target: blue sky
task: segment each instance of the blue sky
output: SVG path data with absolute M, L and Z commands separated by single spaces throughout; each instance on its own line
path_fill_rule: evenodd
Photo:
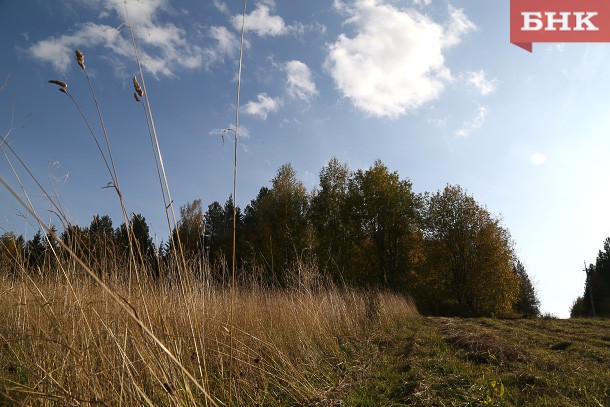
M 533 55 L 509 43 L 509 1 L 441 0 L 371 0 L 299 1 L 249 0 L 242 83 L 239 154 L 238 203 L 243 207 L 271 180 L 280 164 L 291 162 L 305 185 L 314 188 L 319 170 L 334 155 L 353 169 L 370 167 L 377 158 L 413 182 L 415 192 L 436 191 L 448 184 L 459 184 L 496 214 L 501 214 L 514 239 L 518 254 L 537 285 L 544 311 L 567 317 L 571 302 L 582 293 L 584 282 L 583 261 L 593 262 L 610 230 L 610 190 L 608 186 L 610 139 L 610 82 L 606 80 L 610 65 L 609 44 L 535 44 Z M 118 226 L 121 216 L 114 193 L 102 188 L 109 180 L 89 134 L 68 98 L 47 82 L 48 78 L 63 80 L 93 122 L 96 116 L 82 72 L 73 59 L 74 48 L 81 48 L 100 101 L 129 212 L 143 213 L 159 241 L 167 236 L 163 209 L 143 112 L 133 99 L 132 76 L 138 72 L 124 18 L 124 1 L 82 0 L 0 0 L 0 83 L 7 83 L 0 96 L 0 135 L 10 134 L 11 145 L 45 186 L 56 193 L 73 220 L 87 226 L 93 214 L 110 214 Z M 223 144 L 218 131 L 233 124 L 242 1 L 212 0 L 127 0 L 127 6 L 143 56 L 144 73 L 174 200 L 178 206 L 200 197 L 206 206 L 214 200 L 224 202 L 232 191 L 232 142 Z M 0 227 L 32 236 L 36 229 L 6 190 L 0 190 Z M 27 187 L 40 214 L 52 220 L 48 205 L 28 180 Z M 1 160 L 0 173 L 16 185 L 8 164 Z

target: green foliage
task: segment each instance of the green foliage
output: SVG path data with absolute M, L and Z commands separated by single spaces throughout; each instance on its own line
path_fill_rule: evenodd
M 570 317 L 573 318 L 578 318 L 588 316 L 583 297 L 578 297 L 574 302 L 571 307 L 570 312 Z
M 603 249 L 599 251 L 595 264 L 591 264 L 587 266 L 585 271 L 587 276 L 582 300 L 578 299 L 572 307 L 572 312 L 577 316 L 593 316 L 610 317 L 610 237 L 603 242 Z
M 367 284 L 394 289 L 403 289 L 407 287 L 409 276 L 422 261 L 421 234 L 417 219 L 417 200 L 412 191 L 410 181 L 400 179 L 397 172 L 390 173 L 387 167 L 377 160 L 372 168 L 365 171 L 359 170 L 353 175 L 349 183 L 348 208 L 348 226 L 350 241 L 354 248 L 354 260 L 351 266 L 350 275 Z
M 201 257 L 203 253 L 204 243 L 204 235 L 205 225 L 201 199 L 197 199 L 180 207 L 180 219 L 177 227 L 172 232 L 168 253 L 180 253 L 178 247 L 179 243 L 186 258 L 194 258 Z
M 209 205 L 205 215 L 205 241 L 206 249 L 208 253 L 208 257 L 211 264 L 217 264 L 219 261 L 230 260 L 232 253 L 232 232 L 233 220 L 232 201 L 229 199 L 223 208 L 220 203 L 216 201 Z
M 267 271 L 266 278 L 270 283 L 282 285 L 287 283 L 287 271 L 291 270 L 297 259 L 301 259 L 310 254 L 312 249 L 310 228 L 307 216 L 309 205 L 309 196 L 305 187 L 296 177 L 296 173 L 290 164 L 285 164 L 279 168 L 275 178 L 271 182 L 272 188 L 262 188 L 257 197 L 246 210 L 244 222 L 246 240 L 255 250 L 255 255 L 264 266 Z
M 130 245 L 133 245 L 133 253 L 140 264 L 150 258 L 154 255 L 154 246 L 150 236 L 149 227 L 144 216 L 135 213 L 129 221 L 129 234 L 125 223 L 121 224 L 119 228 L 115 232 L 115 239 L 121 253 L 129 254 L 130 250 Z
M 312 195 L 309 218 L 314 229 L 316 237 L 316 255 L 322 269 L 331 275 L 336 282 L 343 278 L 343 272 L 353 257 L 352 246 L 349 241 L 348 229 L 349 217 L 348 210 L 350 171 L 346 164 L 341 164 L 336 158 L 332 158 L 327 165 L 319 173 L 319 189 L 315 190 Z
M 515 311 L 526 316 L 540 316 L 540 302 L 537 296 L 536 291 L 528 275 L 524 265 L 518 260 L 516 260 L 513 265 L 513 270 L 519 279 L 520 287 L 520 295 L 515 307 Z
M 519 280 L 512 270 L 513 252 L 510 234 L 497 219 L 458 186 L 448 186 L 444 189 L 427 198 L 424 213 L 424 233 L 426 252 L 426 262 L 415 280 L 414 291 L 419 305 L 429 312 L 437 314 L 480 315 L 505 315 L 510 314 L 519 297 Z
M 26 243 L 25 250 L 27 261 L 28 267 L 31 269 L 35 269 L 40 267 L 43 265 L 45 250 L 44 238 L 42 233 L 39 229 L 31 240 Z
M 319 187 L 309 193 L 290 164 L 281 165 L 269 186 L 264 186 L 243 212 L 236 207 L 236 276 L 239 281 L 254 281 L 281 287 L 302 279 L 302 270 L 296 270 L 295 264 L 314 266 L 332 281 L 361 287 L 387 289 L 411 294 L 424 311 L 435 314 L 454 315 L 505 315 L 514 310 L 527 315 L 538 315 L 539 301 L 522 264 L 514 259 L 510 234 L 495 217 L 458 186 L 450 186 L 432 195 L 416 195 L 409 179 L 403 179 L 378 160 L 369 169 L 353 171 L 333 157 L 319 173 Z M 96 215 L 88 227 L 69 225 L 62 230 L 61 239 L 77 254 L 103 275 L 126 266 L 153 265 L 155 277 L 162 272 L 169 272 L 185 259 L 188 266 L 202 271 L 215 282 L 228 283 L 233 250 L 233 200 L 230 196 L 226 203 L 212 202 L 204 213 L 200 198 L 180 207 L 180 220 L 170 235 L 169 243 L 158 250 L 153 244 L 145 217 L 138 214 L 114 230 L 110 217 Z M 26 244 L 22 237 L 5 234 L 0 249 L 0 265 L 14 273 L 22 265 L 33 270 L 52 259 L 56 252 L 61 259 L 67 259 L 68 254 L 40 232 Z M 603 260 L 595 269 L 595 281 L 604 281 Z
M 376 161 L 373 167 L 365 171 L 350 172 L 346 165 L 333 158 L 320 173 L 320 189 L 313 193 L 310 216 L 316 235 L 316 251 L 321 267 L 331 271 L 334 278 L 360 285 L 373 286 L 405 291 L 410 277 L 423 260 L 422 240 L 417 214 L 419 200 L 412 191 L 410 180 L 401 180 L 397 172 L 392 172 L 380 161 Z
M 233 246 L 233 198 L 230 196 L 223 206 L 216 201 L 209 205 L 204 217 L 205 223 L 205 234 L 204 238 L 206 257 L 214 273 L 214 277 L 216 281 L 228 282 L 228 275 L 222 272 L 229 268 L 232 262 Z M 241 270 L 247 257 L 248 247 L 245 243 L 243 236 L 244 222 L 241 210 L 238 206 L 236 209 L 236 240 L 237 268 L 236 272 L 238 278 L 242 274 Z

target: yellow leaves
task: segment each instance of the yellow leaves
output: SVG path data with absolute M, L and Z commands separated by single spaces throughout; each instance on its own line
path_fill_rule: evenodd
M 425 224 L 426 248 L 427 259 L 425 268 L 434 279 L 435 290 L 428 295 L 441 292 L 447 297 L 440 300 L 448 307 L 447 313 L 471 315 L 505 315 L 510 313 L 519 296 L 519 280 L 512 270 L 513 249 L 510 234 L 497 219 L 458 186 L 447 186 L 442 193 L 438 192 L 428 199 Z M 430 303 L 435 298 L 426 298 Z

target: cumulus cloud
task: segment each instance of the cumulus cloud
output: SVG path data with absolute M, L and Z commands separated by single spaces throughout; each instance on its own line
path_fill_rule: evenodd
M 464 122 L 461 128 L 455 131 L 454 134 L 459 137 L 468 137 L 472 132 L 481 128 L 482 127 L 489 112 L 489 109 L 483 106 L 479 106 L 477 110 L 476 116 L 470 120 Z
M 392 5 L 376 0 L 358 0 L 351 5 L 335 0 L 334 5 L 337 10 L 347 15 L 346 23 L 356 28 L 353 37 L 342 33 L 329 47 L 325 65 L 341 94 L 352 102 L 355 107 L 369 115 L 377 117 L 397 118 L 439 97 L 445 85 L 453 77 L 445 64 L 443 50 L 457 44 L 463 35 L 475 28 L 462 11 L 449 6 L 449 21 L 444 25 L 437 23 L 414 9 L 400 9 Z
M 262 37 L 267 36 L 279 36 L 287 33 L 288 29 L 282 17 L 270 14 L 270 6 L 267 4 L 259 3 L 251 13 L 246 15 L 245 31 L 250 32 L 251 31 Z M 241 30 L 243 16 L 240 14 L 232 17 L 232 24 L 236 30 Z
M 244 113 L 257 117 L 265 121 L 269 113 L 276 112 L 280 108 L 282 104 L 282 100 L 279 98 L 274 98 L 269 96 L 265 93 L 261 93 L 257 95 L 258 102 L 250 101 L 244 106 Z
M 300 100 L 307 102 L 311 101 L 318 93 L 315 82 L 313 80 L 311 71 L 307 65 L 300 61 L 296 60 L 292 60 L 283 64 L 283 68 L 286 72 L 287 76 L 286 87 L 286 92 L 289 98 Z
M 287 25 L 281 16 L 272 14 L 275 9 L 275 0 L 260 0 L 256 5 L 255 9 L 251 13 L 246 14 L 245 27 L 245 32 L 253 32 L 259 36 L 264 37 L 270 36 L 274 37 L 289 34 L 303 35 L 306 31 L 317 31 L 324 32 L 327 28 L 321 24 L 315 23 L 312 25 L 306 25 L 297 22 L 291 25 Z M 236 14 L 231 18 L 231 22 L 235 30 L 241 31 L 243 16 L 242 14 Z
M 466 81 L 466 83 L 473 87 L 480 92 L 481 96 L 485 96 L 495 91 L 497 84 L 497 79 L 492 79 L 490 80 L 486 78 L 486 73 L 482 70 L 477 71 L 468 71 L 462 74 L 462 78 Z
M 212 46 L 204 48 L 190 42 L 186 31 L 171 23 L 159 22 L 161 12 L 170 10 L 168 0 L 148 0 L 145 2 L 129 3 L 129 19 L 136 32 L 141 34 L 139 38 L 141 59 L 145 69 L 156 77 L 165 76 L 175 76 L 178 69 L 194 69 L 207 66 L 226 55 L 234 54 L 235 44 L 226 28 L 214 27 L 210 28 L 210 37 L 216 41 Z M 28 47 L 27 52 L 33 59 L 50 64 L 58 71 L 64 73 L 74 64 L 73 53 L 75 48 L 82 48 L 86 58 L 88 49 L 98 46 L 104 47 L 106 51 L 105 56 L 112 61 L 113 66 L 121 66 L 134 59 L 131 40 L 127 31 L 123 26 L 116 27 L 111 25 L 88 22 L 78 26 L 74 32 L 41 40 Z M 127 22 L 123 2 L 110 2 L 99 0 L 79 3 L 102 11 L 101 17 Z

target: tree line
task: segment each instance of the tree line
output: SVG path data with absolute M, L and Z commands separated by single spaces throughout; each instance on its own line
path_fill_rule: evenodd
M 282 288 L 305 276 L 303 265 L 314 266 L 319 274 L 336 283 L 367 288 L 394 290 L 412 295 L 421 311 L 427 314 L 477 316 L 482 315 L 539 314 L 539 301 L 524 266 L 516 257 L 510 233 L 500 220 L 459 186 L 450 185 L 434 193 L 414 194 L 410 181 L 389 170 L 380 160 L 371 167 L 354 171 L 334 158 L 320 170 L 318 187 L 309 192 L 289 164 L 282 165 L 268 186 L 264 186 L 244 209 L 236 207 L 236 268 L 238 281 L 251 281 L 254 277 L 258 283 Z M 61 232 L 61 239 L 76 253 L 100 272 L 117 273 L 122 264 L 135 256 L 139 262 L 146 263 L 153 276 L 166 272 L 173 253 L 179 248 L 193 269 L 206 267 L 211 281 L 225 282 L 232 258 L 234 201 L 230 196 L 225 203 L 213 202 L 204 210 L 200 199 L 180 207 L 180 220 L 166 243 L 158 247 L 153 244 L 145 218 L 135 213 L 129 222 L 114 229 L 110 217 L 96 215 L 88 227 L 69 225 Z M 39 270 L 50 260 L 50 252 L 62 253 L 61 249 L 39 231 L 30 241 L 7 232 L 2 236 L 0 246 L 0 267 L 8 273 L 24 266 L 29 270 Z M 128 229 L 133 232 L 131 244 Z
M 571 317 L 610 317 L 610 237 L 603 242 L 603 248 L 599 251 L 595 262 L 585 266 L 586 280 L 583 295 L 578 297 L 573 304 L 571 310 Z

